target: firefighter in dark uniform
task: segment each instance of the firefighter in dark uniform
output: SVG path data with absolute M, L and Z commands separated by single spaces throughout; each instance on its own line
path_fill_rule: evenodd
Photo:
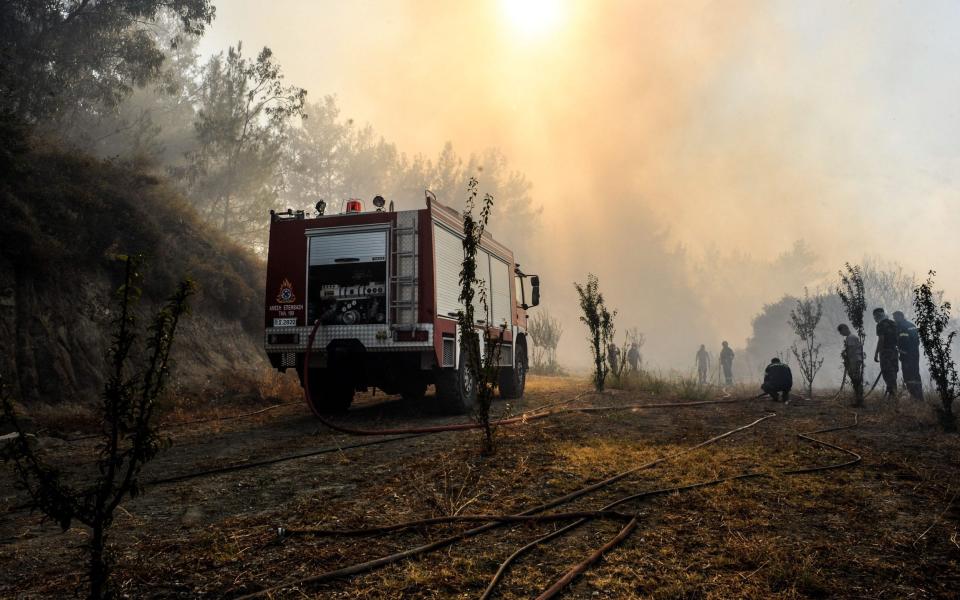
M 853 388 L 855 397 L 854 406 L 862 406 L 863 398 L 863 367 L 864 357 L 862 344 L 858 336 L 852 333 L 848 325 L 844 323 L 839 325 L 837 329 L 844 339 L 844 345 L 841 354 L 846 373 L 850 380 Z
M 727 341 L 722 341 L 722 348 L 719 355 L 719 359 L 725 379 L 725 383 L 728 385 L 732 385 L 733 381 L 732 364 L 735 356 Z
M 614 344 L 610 344 L 608 347 L 608 360 L 610 371 L 615 374 L 619 374 L 619 365 L 620 351 L 618 347 Z
M 923 399 L 923 389 L 920 371 L 920 340 L 916 326 L 905 318 L 904 312 L 894 311 L 893 318 L 898 328 L 898 344 L 899 356 L 903 374 L 903 380 L 908 391 L 913 399 Z
M 886 386 L 886 395 L 895 396 L 897 391 L 897 378 L 899 369 L 898 328 L 895 322 L 887 317 L 884 308 L 876 308 L 873 312 L 874 319 L 877 324 L 876 331 L 878 340 L 875 352 L 874 361 L 880 363 L 881 373 Z
M 635 372 L 639 371 L 640 362 L 641 358 L 639 350 L 638 344 L 634 342 L 627 353 L 627 360 L 630 367 L 631 371 Z
M 698 381 L 700 385 L 707 384 L 709 364 L 709 353 L 705 350 L 705 345 L 702 344 L 697 352 L 695 360 L 697 365 L 698 375 Z
M 764 379 L 761 389 L 774 400 L 778 400 L 778 393 L 782 394 L 782 401 L 786 403 L 789 399 L 793 381 L 792 372 L 789 366 L 781 362 L 779 358 L 773 357 L 765 370 Z

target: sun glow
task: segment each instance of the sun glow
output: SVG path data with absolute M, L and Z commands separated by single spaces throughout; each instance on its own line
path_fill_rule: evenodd
M 557 29 L 565 15 L 565 0 L 500 0 L 501 8 L 505 17 L 515 32 L 526 37 L 540 37 Z

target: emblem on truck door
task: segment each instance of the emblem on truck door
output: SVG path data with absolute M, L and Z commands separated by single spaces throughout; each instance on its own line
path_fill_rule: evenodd
M 289 304 L 296 301 L 296 297 L 293 290 L 293 284 L 286 278 L 284 278 L 281 284 L 279 292 L 276 299 L 279 304 Z

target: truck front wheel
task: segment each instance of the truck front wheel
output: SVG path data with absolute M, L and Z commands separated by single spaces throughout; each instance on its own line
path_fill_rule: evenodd
M 444 412 L 450 414 L 468 414 L 475 409 L 477 402 L 477 380 L 472 368 L 468 365 L 466 360 L 461 360 L 460 368 L 443 368 L 438 371 L 436 377 L 436 394 L 439 408 Z
M 525 346 L 518 346 L 518 351 L 514 367 L 505 367 L 500 369 L 498 385 L 499 385 L 500 397 L 504 399 L 518 399 L 522 398 L 524 393 L 527 369 L 527 360 Z

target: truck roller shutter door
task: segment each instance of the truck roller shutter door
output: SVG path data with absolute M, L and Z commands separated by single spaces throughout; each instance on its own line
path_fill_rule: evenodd
M 382 262 L 386 260 L 386 231 L 364 231 L 347 233 L 325 234 L 313 236 L 310 242 L 310 266 L 330 265 L 348 261 L 365 263 L 374 262 Z
M 451 231 L 435 223 L 434 228 L 434 238 L 436 257 L 436 281 L 437 315 L 443 317 L 449 317 L 454 318 L 457 311 L 461 310 L 462 306 L 458 299 L 460 290 L 459 281 L 460 273 L 464 256 L 463 251 L 462 239 Z
M 511 282 L 509 265 L 495 256 L 491 256 L 490 263 L 490 274 L 493 317 L 491 325 L 496 326 L 506 323 L 509 329 L 512 311 L 511 306 L 510 286 Z
M 474 311 L 475 319 L 484 321 L 485 324 L 490 324 L 492 305 L 492 295 L 490 289 L 490 255 L 486 250 L 478 249 L 476 259 L 476 278 L 480 281 L 475 287 L 474 304 Z M 487 311 L 485 311 L 481 300 L 481 290 L 486 290 L 486 294 Z

